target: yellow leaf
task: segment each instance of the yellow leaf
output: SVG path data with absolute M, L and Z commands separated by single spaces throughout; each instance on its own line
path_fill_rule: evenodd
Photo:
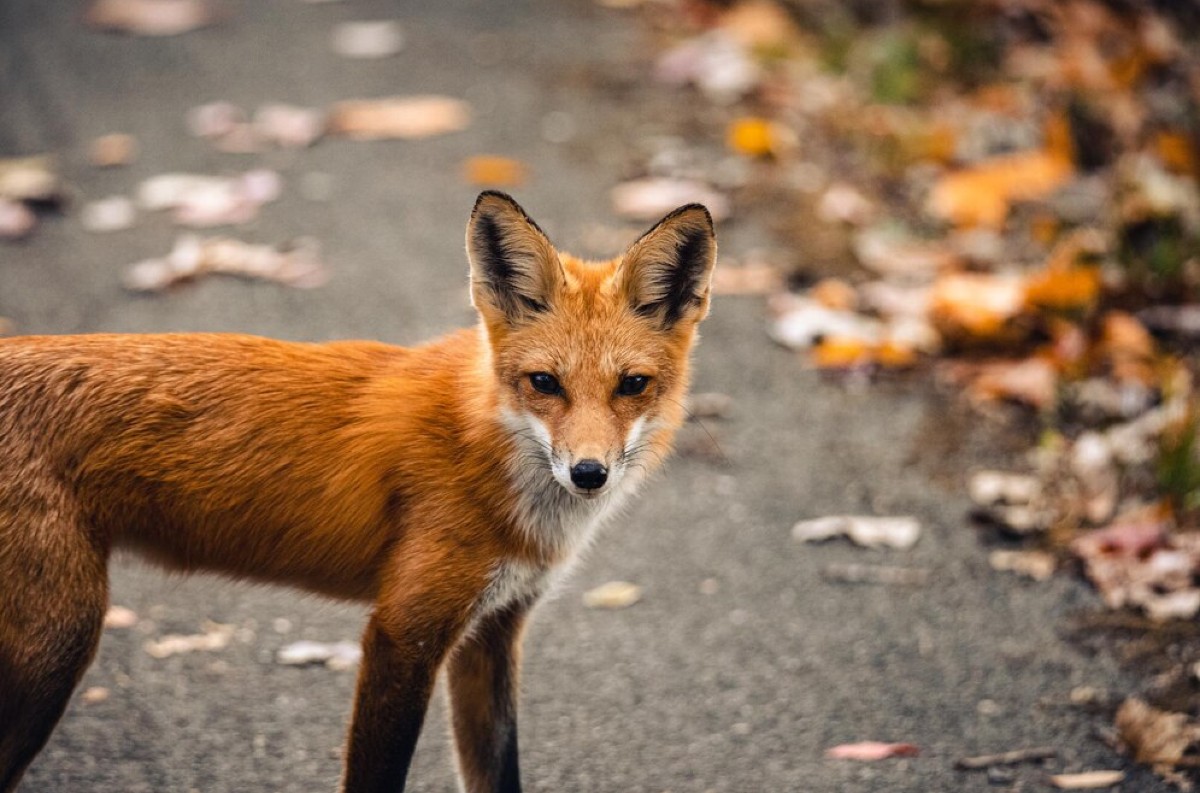
M 1065 311 L 1089 309 L 1095 305 L 1100 295 L 1101 280 L 1098 268 L 1092 267 L 1072 267 L 1068 268 L 1051 268 L 1034 274 L 1027 279 L 1025 289 L 1026 302 L 1031 307 Z
M 464 178 L 473 185 L 484 186 L 517 186 L 524 183 L 527 177 L 527 169 L 523 162 L 514 159 L 500 156 L 480 155 L 470 157 L 464 161 L 463 168 Z
M 751 156 L 762 157 L 769 156 L 775 153 L 775 139 L 772 124 L 769 120 L 759 117 L 743 117 L 734 120 L 729 126 L 727 134 L 727 145 L 733 150 L 739 153 Z

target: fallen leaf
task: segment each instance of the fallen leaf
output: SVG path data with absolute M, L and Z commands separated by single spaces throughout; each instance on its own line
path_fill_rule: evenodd
M 202 239 L 193 235 L 184 235 L 178 238 L 173 249 L 165 258 L 145 260 L 130 267 L 125 276 L 125 287 L 135 291 L 159 291 L 181 281 L 190 280 L 208 273 L 223 273 L 274 281 L 301 288 L 312 288 L 326 283 L 327 273 L 321 261 L 315 240 L 303 238 L 283 246 L 255 245 L 231 238 Z
M 864 267 L 884 276 L 914 279 L 929 279 L 940 273 L 953 270 L 961 265 L 962 257 L 955 250 L 944 243 L 914 239 L 895 229 L 884 227 L 865 229 L 856 234 L 853 243 L 855 256 Z
M 733 265 L 723 261 L 715 269 L 712 276 L 712 290 L 715 295 L 758 295 L 775 293 L 783 288 L 783 279 L 779 269 L 767 263 L 751 263 L 740 265 Z
M 799 34 L 795 22 L 785 7 L 773 0 L 743 0 L 730 6 L 721 15 L 718 23 L 721 29 L 731 35 L 742 45 L 755 51 L 776 51 L 795 41 Z
M 136 159 L 138 148 L 136 139 L 131 135 L 120 133 L 114 133 L 101 136 L 92 141 L 88 149 L 88 158 L 90 163 L 96 167 L 107 168 L 128 165 Z
M 83 205 L 80 214 L 80 221 L 85 230 L 97 233 L 106 233 L 132 228 L 136 219 L 136 209 L 133 202 L 125 196 L 112 196 Z
M 94 0 L 85 13 L 84 22 L 93 29 L 145 36 L 174 36 L 214 24 L 221 16 L 218 6 L 210 0 Z
M 512 158 L 489 155 L 478 155 L 467 158 L 463 164 L 463 174 L 466 181 L 477 186 L 493 186 L 510 187 L 522 185 L 528 177 L 528 169 L 524 163 Z
M 1071 267 L 1067 268 L 1049 268 L 1031 275 L 1025 281 L 1025 298 L 1029 307 L 1062 311 L 1081 311 L 1093 308 L 1099 300 L 1101 287 L 1100 270 L 1094 267 Z
M 774 124 L 768 119 L 757 117 L 741 117 L 734 120 L 729 124 L 726 135 L 727 146 L 735 152 L 753 157 L 766 157 L 779 153 L 779 137 L 774 130 Z
M 854 287 L 841 279 L 833 278 L 825 278 L 814 285 L 808 292 L 808 296 L 824 307 L 839 311 L 851 311 L 856 309 L 858 305 L 858 294 Z
M 659 81 L 672 85 L 694 84 L 709 100 L 721 105 L 731 104 L 755 89 L 763 78 L 763 71 L 747 51 L 746 47 L 733 36 L 723 30 L 711 31 L 678 44 L 659 57 L 655 67 L 655 76 Z
M 162 659 L 173 655 L 201 651 L 212 651 L 224 649 L 229 644 L 235 633 L 234 626 L 206 622 L 203 633 L 186 635 L 176 634 L 167 635 L 157 640 L 149 640 L 142 646 L 145 652 L 155 658 Z
M 1003 226 L 1012 203 L 1043 198 L 1067 182 L 1073 171 L 1070 161 L 1056 153 L 1045 151 L 1031 151 L 1002 156 L 984 161 L 970 168 L 949 173 L 936 182 L 928 198 L 927 209 L 933 216 L 961 227 L 980 226 L 999 229 Z
M 865 345 L 877 343 L 883 338 L 884 326 L 877 320 L 862 316 L 852 311 L 832 309 L 811 298 L 784 293 L 771 301 L 770 308 L 776 317 L 767 329 L 773 340 L 792 349 L 809 349 L 827 338 L 836 338 L 844 341 L 855 340 Z
M 869 741 L 863 742 L 838 745 L 825 750 L 825 757 L 831 759 L 840 759 L 862 761 L 874 761 L 898 757 L 914 757 L 920 754 L 919 747 L 911 743 L 889 743 Z
M 0 159 L 0 199 L 17 201 L 58 202 L 62 200 L 62 183 L 53 157 L 48 154 L 28 157 Z
M 792 539 L 803 542 L 820 541 L 844 535 L 858 545 L 873 548 L 890 547 L 900 549 L 909 549 L 918 541 L 921 529 L 919 521 L 912 517 L 887 517 L 842 515 L 825 517 L 797 522 L 792 529 Z
M 310 640 L 301 640 L 285 646 L 276 653 L 276 661 L 283 665 L 299 665 L 321 664 L 336 671 L 343 671 L 354 667 L 361 661 L 362 649 L 359 643 L 347 641 L 329 643 Z
M 343 57 L 355 59 L 375 59 L 393 56 L 404 47 L 404 34 L 399 24 L 388 19 L 378 21 L 354 21 L 340 23 L 334 27 L 331 44 L 334 52 Z
M 107 609 L 102 626 L 106 629 L 125 629 L 134 626 L 137 622 L 138 618 L 136 613 L 130 609 L 117 605 L 112 605 Z
M 974 375 L 967 389 L 968 396 L 976 402 L 1009 401 L 1021 403 L 1043 411 L 1054 405 L 1057 393 L 1058 375 L 1052 363 L 1040 358 L 1030 358 L 1025 360 L 987 362 L 974 367 Z
M 34 213 L 21 202 L 0 197 L 0 240 L 17 240 L 25 238 L 36 228 L 37 219 Z
M 1020 315 L 1026 304 L 1024 282 L 1019 276 L 975 273 L 950 273 L 941 276 L 935 281 L 929 295 L 929 318 L 938 331 L 947 338 L 968 341 L 992 341 L 1004 338 L 1012 333 L 1011 322 Z
M 245 224 L 257 218 L 261 205 L 277 199 L 282 189 L 281 178 L 276 172 L 264 169 L 255 169 L 233 177 L 226 177 L 181 173 L 162 174 L 146 180 L 138 187 L 138 204 L 148 211 L 174 210 L 173 221 L 179 225 L 198 228 Z
M 1168 305 L 1152 306 L 1138 313 L 1138 318 L 1150 329 L 1188 339 L 1200 338 L 1200 304 L 1189 304 L 1187 305 Z
M 651 177 L 622 183 L 614 187 L 610 193 L 613 209 L 619 216 L 636 220 L 647 221 L 657 220 L 682 205 L 690 203 L 700 203 L 707 208 L 714 221 L 720 222 L 730 215 L 730 204 L 726 197 L 705 183 L 694 180 L 663 177 Z
M 109 698 L 111 693 L 108 688 L 99 686 L 93 686 L 84 690 L 81 695 L 81 701 L 86 704 L 97 704 L 105 701 Z
M 1036 581 L 1045 581 L 1051 578 L 1057 567 L 1057 562 L 1053 555 L 1043 551 L 1029 550 L 994 550 L 989 555 L 989 565 L 995 571 L 1012 572 L 1032 579 Z
M 259 141 L 288 149 L 309 147 L 324 135 L 327 123 L 325 112 L 318 109 L 278 103 L 260 105 L 255 111 L 251 126 L 254 134 Z
M 1060 789 L 1093 789 L 1113 787 L 1125 779 L 1125 773 L 1118 770 L 1097 770 L 1071 774 L 1061 774 L 1049 776 L 1051 784 Z
M 968 493 L 972 501 L 980 507 L 989 507 L 997 504 L 1020 505 L 1027 505 L 1039 497 L 1042 489 L 1040 480 L 1035 476 L 992 470 L 982 470 L 972 474 L 968 481 Z
M 329 120 L 330 134 L 340 135 L 356 140 L 419 139 L 463 130 L 469 126 L 471 117 L 470 106 L 462 100 L 436 95 L 416 95 L 343 101 L 333 105 Z
M 601 585 L 589 590 L 583 594 L 583 602 L 586 607 L 594 609 L 621 609 L 629 607 L 640 601 L 642 596 L 642 587 L 632 583 L 621 581 L 613 581 Z
M 861 226 L 871 221 L 875 213 L 875 205 L 854 186 L 844 182 L 836 182 L 826 189 L 817 203 L 816 210 L 817 216 L 827 223 L 844 223 L 856 226 Z
M 1179 763 L 1188 749 L 1200 739 L 1200 726 L 1191 722 L 1186 713 L 1172 713 L 1157 709 L 1136 698 L 1128 698 L 1122 703 L 1115 717 L 1115 724 L 1120 738 L 1130 751 L 1137 762 L 1160 766 L 1173 766 Z

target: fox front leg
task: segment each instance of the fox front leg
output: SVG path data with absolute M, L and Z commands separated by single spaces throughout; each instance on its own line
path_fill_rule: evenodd
M 457 752 L 462 788 L 466 793 L 520 793 L 517 732 L 517 715 L 521 640 L 529 605 L 523 602 L 508 606 L 482 618 L 480 622 L 454 649 L 449 660 L 447 677 L 454 737 Z
M 343 786 L 344 793 L 402 793 L 438 670 L 468 622 L 472 610 L 486 581 L 481 574 L 477 580 L 440 581 L 440 587 L 425 589 L 409 585 L 404 592 L 384 593 L 368 624 L 363 641 L 363 654 L 348 745 Z

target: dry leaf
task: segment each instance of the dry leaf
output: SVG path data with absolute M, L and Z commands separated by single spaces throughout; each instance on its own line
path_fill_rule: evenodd
M 1032 151 L 998 157 L 980 163 L 971 168 L 947 174 L 938 181 L 929 195 L 927 209 L 933 216 L 961 227 L 980 226 L 999 229 L 1003 226 L 1012 203 L 1043 198 L 1067 182 L 1073 173 L 1071 162 L 1060 155 L 1046 151 Z
M 1018 276 L 972 273 L 952 273 L 941 276 L 935 281 L 929 296 L 929 319 L 942 335 L 948 338 L 982 341 L 993 340 L 1011 333 L 1011 321 L 1022 313 L 1025 303 L 1025 289 L 1023 281 Z
M 124 629 L 129 628 L 136 624 L 138 619 L 136 613 L 130 609 L 117 605 L 109 606 L 104 618 L 103 625 L 104 629 Z
M 1050 781 L 1056 788 L 1073 790 L 1084 789 L 1093 789 L 1113 787 L 1125 779 L 1125 773 L 1118 770 L 1097 770 L 1071 774 L 1060 774 L 1050 776 Z
M 1054 556 L 1046 552 L 1033 550 L 994 550 L 989 555 L 989 565 L 993 570 L 1000 571 L 1013 572 L 1037 581 L 1045 581 L 1051 578 L 1056 569 L 1057 564 Z
M 739 266 L 723 261 L 714 269 L 712 280 L 712 290 L 715 295 L 756 295 L 769 294 L 779 291 L 783 288 L 783 278 L 777 267 L 763 263 L 750 263 Z
M 854 287 L 842 280 L 834 278 L 825 278 L 814 285 L 808 292 L 808 296 L 826 308 L 841 311 L 850 311 L 856 309 L 858 304 L 858 294 Z
M 1018 361 L 995 361 L 982 364 L 975 368 L 975 374 L 967 389 L 968 396 L 976 402 L 1011 401 L 1025 404 L 1039 410 L 1046 410 L 1055 404 L 1057 394 L 1058 374 L 1051 362 L 1036 357 Z
M 470 105 L 461 100 L 438 95 L 415 95 L 343 101 L 333 105 L 329 121 L 329 133 L 359 140 L 418 139 L 464 130 L 470 125 Z
M 34 213 L 21 202 L 15 201 L 0 197 L 0 240 L 19 240 L 29 235 L 37 225 L 37 219 Z
M 869 228 L 856 234 L 853 245 L 856 258 L 865 267 L 883 276 L 923 279 L 957 268 L 962 262 L 962 257 L 945 243 L 914 239 L 894 229 L 886 228 Z
M 620 609 L 629 607 L 640 601 L 642 594 L 642 587 L 632 583 L 620 581 L 612 581 L 589 590 L 583 594 L 583 602 L 586 607 L 596 609 Z
M 1137 698 L 1128 698 L 1122 703 L 1115 717 L 1115 725 L 1121 739 L 1131 752 L 1136 762 L 1160 766 L 1173 766 L 1179 763 L 1188 749 L 1200 739 L 1200 726 L 1190 722 L 1188 715 L 1183 713 L 1171 713 L 1154 708 Z
M 913 743 L 889 743 L 868 741 L 848 744 L 844 744 L 829 748 L 825 752 L 825 757 L 831 759 L 841 759 L 861 761 L 874 761 L 898 757 L 914 757 L 919 755 L 920 749 Z
M 145 260 L 129 267 L 125 276 L 125 287 L 135 291 L 159 291 L 179 282 L 194 279 L 207 273 L 222 273 L 274 281 L 301 288 L 313 288 L 326 283 L 327 273 L 320 259 L 316 240 L 302 238 L 284 246 L 254 245 L 230 238 L 202 239 L 193 235 L 184 235 L 178 238 L 173 249 L 165 258 Z
M 782 136 L 776 129 L 774 123 L 767 119 L 759 117 L 740 117 L 731 122 L 726 132 L 726 142 L 729 148 L 738 153 L 754 157 L 766 157 L 780 153 Z
M 844 182 L 834 182 L 822 195 L 816 206 L 817 216 L 826 223 L 844 223 L 856 226 L 861 226 L 871 221 L 875 214 L 874 204 L 855 187 Z
M 85 13 L 84 22 L 94 29 L 146 36 L 174 36 L 214 24 L 221 15 L 218 6 L 211 0 L 95 0 Z
M 658 80 L 671 85 L 695 84 L 713 103 L 725 105 L 736 101 L 757 87 L 763 77 L 762 69 L 749 54 L 746 47 L 726 31 L 715 30 L 690 39 L 665 52 L 656 62 L 655 75 Z
M 93 166 L 104 168 L 122 166 L 130 164 L 136 157 L 138 148 L 136 139 L 131 135 L 119 133 L 113 133 L 96 138 L 90 144 L 88 150 L 88 159 Z
M 354 667 L 361 661 L 362 653 L 361 645 L 355 642 L 345 641 L 330 643 L 307 640 L 301 640 L 281 648 L 276 654 L 276 661 L 283 665 L 299 665 L 321 664 L 336 671 L 343 671 Z
M 99 686 L 94 686 L 88 688 L 81 693 L 81 701 L 86 704 L 97 704 L 105 701 L 109 698 L 111 693 L 108 688 Z
M 203 633 L 187 635 L 171 634 L 156 640 L 147 641 L 143 646 L 145 652 L 155 658 L 162 659 L 173 655 L 199 651 L 214 651 L 226 648 L 235 634 L 234 626 L 206 622 Z
M 255 169 L 234 177 L 225 177 L 180 173 L 162 174 L 143 181 L 138 189 L 138 204 L 147 211 L 174 210 L 173 221 L 180 225 L 199 228 L 248 223 L 256 218 L 262 205 L 277 199 L 282 189 L 281 178 L 276 172 L 264 169 Z
M 830 309 L 812 298 L 782 293 L 771 300 L 770 307 L 776 317 L 767 330 L 774 341 L 793 349 L 807 349 L 819 343 L 825 338 L 854 339 L 867 344 L 874 344 L 883 337 L 883 325 L 879 321 L 862 316 L 852 311 Z
M 325 112 L 318 109 L 279 103 L 263 104 L 256 109 L 251 125 L 254 134 L 259 141 L 285 148 L 308 148 L 324 135 L 327 121 Z
M 0 159 L 0 199 L 15 201 L 56 202 L 62 200 L 62 184 L 53 158 L 49 154 L 29 157 Z
M 469 183 L 477 186 L 510 187 L 519 186 L 527 180 L 528 170 L 524 163 L 512 158 L 489 155 L 478 155 L 467 158 L 463 164 L 463 177 Z
M 81 210 L 80 221 L 85 230 L 97 233 L 105 233 L 128 229 L 134 225 L 136 218 L 136 209 L 132 200 L 123 196 L 112 196 L 107 198 L 88 203 Z
M 792 538 L 800 542 L 820 541 L 844 535 L 855 543 L 863 547 L 909 549 L 918 541 L 921 529 L 919 521 L 913 517 L 846 516 L 830 516 L 798 522 L 792 528 Z
M 693 180 L 662 177 L 653 177 L 621 183 L 612 189 L 611 198 L 614 211 L 621 217 L 644 221 L 657 220 L 685 203 L 700 203 L 707 208 L 714 221 L 720 222 L 729 216 L 730 206 L 728 199 L 705 183 Z
M 375 59 L 393 56 L 404 47 L 404 34 L 399 24 L 390 20 L 378 21 L 354 21 L 340 23 L 334 27 L 332 37 L 332 48 L 335 53 L 346 58 L 359 59 Z
M 1093 267 L 1070 267 L 1068 268 L 1050 268 L 1033 274 L 1026 279 L 1025 286 L 1026 302 L 1030 307 L 1063 311 L 1081 311 L 1093 308 L 1098 301 L 1101 289 L 1100 269 Z

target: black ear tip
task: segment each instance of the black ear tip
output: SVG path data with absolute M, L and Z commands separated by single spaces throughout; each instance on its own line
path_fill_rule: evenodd
M 472 215 L 477 214 L 484 205 L 499 202 L 507 205 L 516 209 L 524 214 L 519 204 L 508 194 L 501 191 L 493 190 L 487 190 L 480 193 L 476 200 L 472 211 Z
M 692 219 L 699 222 L 699 218 L 693 217 L 697 215 L 702 216 L 704 228 L 711 233 L 715 232 L 712 216 L 707 207 L 699 203 L 690 203 L 679 207 L 667 215 L 661 222 L 683 218 L 687 216 L 692 216 Z

